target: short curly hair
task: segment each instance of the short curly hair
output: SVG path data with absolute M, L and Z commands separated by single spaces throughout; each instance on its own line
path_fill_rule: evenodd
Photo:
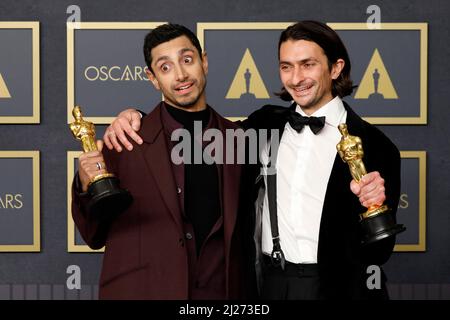
M 144 45 L 143 50 L 146 63 L 149 70 L 153 73 L 151 65 L 152 60 L 151 51 L 153 48 L 161 44 L 182 36 L 186 36 L 191 42 L 198 51 L 198 52 L 202 60 L 202 51 L 201 46 L 198 39 L 194 33 L 189 29 L 181 25 L 177 24 L 167 23 L 157 27 L 147 34 L 144 41 Z

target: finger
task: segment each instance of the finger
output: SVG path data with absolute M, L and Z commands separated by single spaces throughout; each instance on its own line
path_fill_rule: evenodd
M 384 185 L 378 182 L 377 183 L 371 182 L 372 183 L 362 186 L 361 187 L 360 196 L 363 196 L 368 194 L 375 190 L 377 190 L 377 188 L 379 188 L 383 186 Z
M 134 110 L 131 115 L 131 125 L 134 131 L 139 131 L 141 123 L 141 115 L 138 111 Z
M 360 196 L 363 195 L 367 194 L 381 187 L 384 187 L 384 180 L 379 174 L 374 172 L 374 174 L 366 180 L 366 184 L 361 184 L 361 191 Z
M 122 151 L 122 147 L 118 141 L 115 133 L 114 130 L 109 132 L 109 137 L 112 144 L 114 148 L 117 152 L 121 152 Z
M 98 151 L 101 152 L 103 148 L 103 141 L 101 140 L 97 140 L 96 143 Z
M 93 181 L 97 176 L 104 174 L 108 173 L 107 172 L 106 168 L 102 168 L 101 170 L 98 170 L 98 167 L 96 165 L 82 166 L 80 164 L 79 176 L 82 184 L 82 188 L 83 192 L 86 192 L 88 188 L 89 183 Z
M 97 175 L 102 171 L 107 171 L 106 165 L 100 158 L 98 161 L 94 162 L 88 162 L 82 163 L 81 168 L 83 170 L 86 172 L 89 172 L 90 174 Z
M 79 178 L 81 183 L 82 191 L 85 192 L 87 191 L 87 188 L 90 181 L 90 179 L 87 173 L 83 170 L 79 170 Z
M 378 195 L 380 196 L 375 197 L 363 202 L 362 204 L 363 206 L 368 208 L 369 207 L 375 205 L 379 206 L 383 204 L 386 199 L 386 196 L 383 194 Z
M 90 171 L 97 171 L 101 170 L 102 169 L 106 169 L 106 165 L 102 158 L 98 157 L 99 158 L 93 158 L 80 160 L 79 163 L 80 170 L 83 170 L 87 172 Z M 100 169 L 99 168 L 100 165 Z
M 98 161 L 102 161 L 103 163 L 104 159 L 102 153 L 96 151 L 96 153 L 84 154 L 80 155 L 79 159 L 80 163 L 86 162 L 87 163 L 95 163 Z
M 368 173 L 362 177 L 361 181 L 364 185 L 369 183 L 381 176 L 380 176 L 379 172 L 375 171 Z
M 102 156 L 101 152 L 97 150 L 95 151 L 85 152 L 80 155 L 79 158 L 80 159 L 85 159 Z
M 107 171 L 107 169 L 105 163 L 99 161 L 99 162 L 94 163 L 89 165 L 87 169 L 87 171 L 91 172 L 96 175 L 99 175 L 99 172 L 103 171 Z M 100 166 L 100 170 L 99 168 Z
M 100 170 L 94 169 L 96 170 L 90 170 L 86 171 L 87 175 L 88 175 L 89 179 L 90 182 L 94 180 L 97 176 L 105 174 L 107 174 L 107 171 L 104 169 Z
M 103 140 L 108 149 L 111 150 L 113 149 L 113 146 L 110 140 L 110 133 L 109 135 L 110 131 L 108 130 L 109 128 L 108 126 L 108 128 L 105 132 L 104 137 L 103 135 Z
M 385 190 L 384 186 L 381 186 L 372 191 L 368 193 L 366 193 L 359 198 L 361 203 L 365 206 L 368 206 L 376 204 L 382 204 L 386 197 L 385 196 Z
M 127 138 L 125 134 L 125 131 L 128 135 L 129 134 L 134 131 L 131 126 L 127 119 L 123 119 L 125 118 L 120 118 L 119 120 L 118 118 L 118 122 L 117 126 L 120 126 L 120 130 L 116 131 L 115 129 L 115 132 L 118 138 L 125 148 L 131 151 L 133 147 L 132 146 L 132 145 Z
M 130 138 L 131 137 L 136 143 L 141 144 L 142 144 L 143 141 L 142 141 L 141 137 L 137 134 L 132 126 L 127 126 L 123 128 L 125 129 L 124 130 Z M 132 149 L 132 145 L 130 143 L 131 147 Z
M 116 136 L 123 135 L 124 133 L 123 129 L 124 125 L 128 124 L 128 120 L 124 118 L 118 118 L 111 124 L 111 128 Z
M 359 184 L 354 180 L 352 180 L 350 184 L 350 188 L 351 190 L 355 195 L 359 196 L 360 192 L 361 192 L 361 188 Z
M 359 195 L 360 198 L 368 199 L 368 197 L 369 197 L 375 193 L 379 192 L 380 188 L 383 188 L 384 191 L 384 185 L 375 183 L 371 183 L 361 188 L 361 191 Z

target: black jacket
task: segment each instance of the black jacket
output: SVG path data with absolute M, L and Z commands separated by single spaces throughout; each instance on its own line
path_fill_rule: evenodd
M 385 282 L 386 278 L 382 271 L 382 290 L 368 290 L 366 283 L 369 276 L 366 271 L 369 265 L 382 265 L 389 259 L 395 244 L 395 237 L 379 241 L 375 244 L 361 248 L 361 233 L 358 215 L 368 210 L 359 203 L 357 196 L 352 193 L 349 186 L 352 178 L 347 164 L 336 154 L 325 197 L 320 227 L 318 250 L 318 261 L 321 283 L 321 291 L 326 299 L 357 299 L 388 298 Z M 394 217 L 398 206 L 400 191 L 400 154 L 395 145 L 378 129 L 362 119 L 344 102 L 344 106 L 347 111 L 347 126 L 350 134 L 361 138 L 363 144 L 364 154 L 363 161 L 368 172 L 379 171 L 385 182 L 386 204 L 391 208 Z M 257 198 L 265 191 L 264 179 L 258 179 L 260 172 L 260 164 L 252 165 L 246 165 L 242 179 L 241 211 L 240 217 L 246 220 L 248 228 L 246 245 L 248 252 L 256 252 L 252 257 L 258 271 L 261 244 L 259 236 L 260 220 L 255 209 L 258 205 Z M 288 108 L 270 105 L 265 106 L 251 114 L 241 125 L 246 129 L 280 129 L 280 139 L 286 123 L 289 110 L 296 108 L 294 104 Z M 248 272 L 254 272 L 251 265 Z M 248 278 L 255 279 L 254 275 Z

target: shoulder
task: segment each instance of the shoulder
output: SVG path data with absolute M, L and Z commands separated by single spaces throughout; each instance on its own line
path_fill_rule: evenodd
M 249 117 L 259 117 L 266 116 L 283 113 L 290 109 L 289 108 L 289 107 L 268 104 L 263 106 L 259 109 L 253 112 Z
M 224 117 L 217 114 L 218 115 L 217 120 L 221 122 L 222 122 L 223 127 L 226 129 L 238 129 L 242 127 L 239 124 L 229 120 Z
M 358 115 L 345 103 L 347 112 L 347 123 L 352 123 L 353 127 L 352 129 L 356 129 L 355 135 L 360 136 L 363 146 L 370 146 L 370 148 L 377 148 L 385 152 L 389 152 L 389 154 L 395 154 L 399 156 L 399 152 L 396 146 L 387 135 L 378 128 L 372 124 L 363 119 Z
M 156 117 L 156 119 L 160 119 L 161 115 L 160 115 L 161 113 L 162 103 L 159 103 L 159 104 L 155 106 L 147 113 L 143 112 L 144 111 L 137 110 L 142 116 L 141 121 L 142 119 L 142 123 L 154 120 Z
M 213 116 L 214 116 L 216 121 L 219 125 L 219 127 L 223 127 L 225 129 L 237 129 L 241 128 L 240 123 L 241 122 L 234 122 L 230 120 L 229 120 L 221 115 L 210 106 L 211 111 Z
M 282 122 L 285 122 L 286 117 L 286 113 L 288 113 L 291 107 L 287 107 L 276 105 L 264 105 L 259 109 L 255 111 L 249 115 L 246 121 L 246 127 L 251 128 L 278 128 Z
M 377 148 L 382 152 L 388 152 L 391 154 L 399 155 L 397 156 L 400 157 L 400 153 L 397 147 L 387 135 L 382 131 L 380 129 L 364 120 L 363 119 L 364 126 L 366 130 L 367 138 L 369 144 Z M 364 144 L 364 139 L 363 142 Z

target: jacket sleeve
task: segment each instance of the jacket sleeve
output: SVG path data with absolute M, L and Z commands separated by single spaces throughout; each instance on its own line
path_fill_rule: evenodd
M 400 154 L 396 146 L 382 133 L 376 129 L 375 141 L 371 141 L 375 147 L 371 149 L 370 160 L 368 171 L 379 171 L 380 175 L 385 181 L 385 189 L 386 199 L 384 203 L 390 208 L 390 212 L 394 217 L 394 221 L 396 221 L 396 214 L 400 197 L 401 173 L 401 161 Z M 396 237 L 393 236 L 362 248 L 362 258 L 365 263 L 370 264 L 382 265 L 387 262 L 391 255 L 395 245 Z
M 100 220 L 96 219 L 89 214 L 87 207 L 91 197 L 88 192 L 82 192 L 81 184 L 78 173 L 77 171 L 72 184 L 72 201 L 71 206 L 73 219 L 83 239 L 90 248 L 96 250 L 105 246 L 109 228 L 112 221 L 108 220 Z M 104 147 L 103 152 L 104 159 L 109 172 L 115 172 L 115 170 L 114 151 L 110 151 L 105 148 Z

